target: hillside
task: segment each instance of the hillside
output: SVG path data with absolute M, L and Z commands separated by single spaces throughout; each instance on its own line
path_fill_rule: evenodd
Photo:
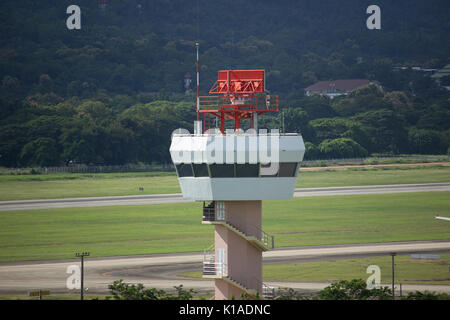
M 184 126 L 189 129 L 194 118 L 193 97 L 184 95 L 183 80 L 186 73 L 195 74 L 195 41 L 200 41 L 201 57 L 201 93 L 205 95 L 215 79 L 217 70 L 228 68 L 265 68 L 269 91 L 281 96 L 286 130 L 301 131 L 308 144 L 307 158 L 323 157 L 362 156 L 373 153 L 447 153 L 450 139 L 449 92 L 439 87 L 427 74 L 411 70 L 395 71 L 394 66 L 441 68 L 450 62 L 450 3 L 441 0 L 421 1 L 376 1 L 381 8 L 382 30 L 368 30 L 365 25 L 368 16 L 365 12 L 371 1 L 348 0 L 344 1 L 273 1 L 247 2 L 233 0 L 222 2 L 199 0 L 186 1 L 176 0 L 109 0 L 104 10 L 99 9 L 98 1 L 76 1 L 82 10 L 81 30 L 67 30 L 66 25 L 66 9 L 74 1 L 57 1 L 5 0 L 0 3 L 0 77 L 2 81 L 0 92 L 0 166 L 60 165 L 72 161 L 84 163 L 115 164 L 131 162 L 169 162 L 168 143 L 171 130 Z M 379 81 L 385 91 L 381 92 L 367 88 L 346 97 L 333 100 L 317 97 L 304 97 L 304 88 L 320 80 L 342 79 L 365 78 Z M 280 127 L 280 114 L 261 123 L 268 127 Z

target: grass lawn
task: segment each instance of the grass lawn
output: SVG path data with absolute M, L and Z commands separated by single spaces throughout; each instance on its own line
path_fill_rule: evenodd
M 181 193 L 176 176 L 172 173 L 149 173 L 80 174 L 21 175 L 0 175 L 0 201 L 13 200 L 42 199 L 106 196 L 113 196 L 147 194 Z M 429 167 L 390 167 L 335 169 L 327 169 L 319 171 L 302 171 L 299 176 L 297 188 L 388 184 L 450 182 L 450 167 L 437 165 Z M 143 191 L 139 191 L 139 187 L 144 187 Z
M 0 261 L 37 260 L 73 258 L 74 252 L 80 251 L 91 251 L 91 257 L 160 253 L 198 251 L 210 245 L 213 240 L 213 229 L 204 227 L 200 222 L 201 216 L 200 203 L 174 204 L 135 206 L 121 206 L 40 210 L 18 211 L 10 211 L 0 212 Z
M 299 262 L 287 264 L 268 264 L 263 266 L 263 281 L 321 282 L 332 282 L 343 280 L 361 279 L 366 280 L 372 273 L 366 273 L 367 267 L 371 265 L 376 265 L 380 267 L 382 284 L 390 284 L 392 280 L 392 262 L 390 254 L 385 256 L 364 258 L 341 259 L 332 261 Z M 426 284 L 449 285 L 450 281 L 449 269 L 450 265 L 450 254 L 441 254 L 439 260 L 421 260 L 411 259 L 411 255 L 400 255 L 395 258 L 395 284 Z M 192 272 L 184 273 L 178 275 L 184 277 L 201 278 L 201 271 L 196 271 Z
M 143 194 L 156 194 L 177 193 L 181 192 L 179 186 L 176 176 L 172 173 L 163 173 L 163 175 L 156 175 L 153 173 L 125 173 L 123 174 L 62 174 L 40 175 L 20 175 L 16 176 L 6 175 L 0 175 L 0 201 L 11 200 L 42 199 L 72 198 L 81 197 L 114 196 L 119 196 Z M 139 191 L 140 186 L 144 188 L 144 191 Z
M 341 280 L 350 280 L 359 278 L 366 280 L 372 273 L 366 273 L 367 267 L 371 265 L 376 265 L 380 267 L 382 284 L 390 284 L 392 281 L 392 259 L 390 255 L 380 257 L 358 258 L 329 261 L 303 262 L 275 265 L 277 264 L 265 265 L 263 269 L 263 279 L 266 281 L 282 281 L 331 282 Z M 450 279 L 449 271 L 450 263 L 450 254 L 441 254 L 439 260 L 421 260 L 411 259 L 411 255 L 400 255 L 395 258 L 395 282 L 405 284 L 433 284 L 450 285 Z
M 437 165 L 429 167 L 424 166 L 412 167 L 384 167 L 362 168 L 334 169 L 326 169 L 318 171 L 302 171 L 300 172 L 296 187 L 299 188 L 324 187 L 376 185 L 395 184 L 401 184 L 450 182 L 450 167 Z
M 296 198 L 288 201 L 263 201 L 263 227 L 265 231 L 275 236 L 275 246 L 291 246 L 359 243 L 443 239 L 450 239 L 450 226 L 443 221 L 434 219 L 434 215 L 450 216 L 450 192 L 425 192 L 421 193 L 399 193 L 393 194 L 341 196 Z
M 37 210 L 11 211 L 0 212 L 0 262 L 72 258 L 75 251 L 90 251 L 92 257 L 160 253 L 201 251 L 213 243 L 213 227 L 201 224 L 201 203 L 178 203 L 168 204 Z M 263 201 L 263 227 L 265 231 L 275 235 L 275 246 L 298 246 L 420 240 L 450 239 L 449 224 L 444 221 L 434 219 L 434 215 L 450 216 L 450 192 L 426 192 L 422 193 L 409 193 L 298 198 L 287 201 Z

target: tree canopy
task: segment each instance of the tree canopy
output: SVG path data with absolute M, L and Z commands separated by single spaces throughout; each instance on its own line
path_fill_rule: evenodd
M 110 0 L 104 9 L 100 8 L 97 1 L 81 0 L 77 2 L 81 9 L 81 30 L 68 30 L 66 26 L 66 9 L 71 3 L 64 1 L 3 0 L 0 4 L 0 81 L 0 166 L 44 166 L 63 165 L 71 161 L 88 164 L 120 164 L 134 162 L 169 162 L 169 141 L 172 130 L 180 127 L 191 129 L 195 114 L 195 97 L 185 94 L 183 82 L 186 73 L 195 74 L 195 42 L 200 42 L 201 95 L 206 95 L 215 80 L 219 69 L 265 69 L 268 93 L 280 95 L 281 113 L 260 118 L 260 127 L 275 128 L 302 133 L 307 145 L 306 159 L 335 157 L 360 156 L 376 153 L 448 153 L 450 143 L 450 93 L 432 79 L 429 73 L 414 70 L 408 67 L 440 68 L 449 63 L 450 43 L 448 36 L 450 29 L 449 1 L 377 1 L 382 11 L 382 30 L 368 30 L 365 25 L 368 1 L 351 0 L 343 2 L 302 0 L 285 0 L 257 4 L 235 0 L 224 2 L 200 0 L 194 3 L 178 0 Z M 334 99 L 319 95 L 305 96 L 303 89 L 317 81 L 350 78 L 376 80 L 382 87 L 368 86 Z

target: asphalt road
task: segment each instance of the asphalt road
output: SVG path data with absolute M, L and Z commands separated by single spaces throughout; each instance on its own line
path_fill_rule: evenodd
M 152 195 L 116 196 L 100 197 L 78 198 L 13 201 L 0 201 L 0 211 L 41 209 L 64 208 L 105 206 L 124 205 L 141 205 L 182 202 L 190 202 L 183 199 L 181 194 L 156 194 Z M 388 185 L 356 186 L 319 188 L 297 188 L 294 192 L 294 197 L 332 196 L 337 195 L 376 194 L 415 192 L 442 191 L 450 191 L 450 183 L 428 183 L 426 184 L 410 184 Z
M 166 254 L 122 257 L 92 258 L 85 258 L 85 287 L 89 288 L 87 293 L 108 293 L 107 287 L 115 280 L 122 279 L 128 283 L 142 283 L 147 287 L 153 287 L 167 290 L 181 284 L 186 288 L 192 288 L 199 292 L 213 292 L 214 280 L 181 278 L 176 275 L 182 272 L 201 270 L 202 253 L 183 253 L 181 254 Z M 391 251 L 401 255 L 416 253 L 450 253 L 450 241 L 417 241 L 415 242 L 381 243 L 373 244 L 320 246 L 277 249 L 263 253 L 264 264 L 275 263 L 287 263 L 297 261 L 323 260 L 384 255 L 389 255 Z M 66 271 L 69 265 L 80 265 L 79 259 L 60 261 L 5 263 L 0 264 L 0 293 L 24 293 L 33 289 L 48 289 L 55 293 L 76 293 L 80 290 L 66 288 L 66 282 L 69 275 Z M 317 291 L 330 283 L 284 282 L 268 282 L 265 284 L 276 287 L 289 287 L 309 291 Z M 422 290 L 450 292 L 450 286 L 424 285 L 403 285 L 403 291 Z

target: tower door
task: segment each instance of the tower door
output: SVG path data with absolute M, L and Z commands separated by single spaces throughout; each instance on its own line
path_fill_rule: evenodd
M 217 205 L 216 210 L 217 220 L 221 220 L 224 221 L 225 219 L 225 202 L 221 201 L 216 202 Z
M 217 248 L 217 274 L 220 275 L 225 275 L 225 270 L 226 272 L 225 265 L 226 260 L 225 257 L 225 248 Z

